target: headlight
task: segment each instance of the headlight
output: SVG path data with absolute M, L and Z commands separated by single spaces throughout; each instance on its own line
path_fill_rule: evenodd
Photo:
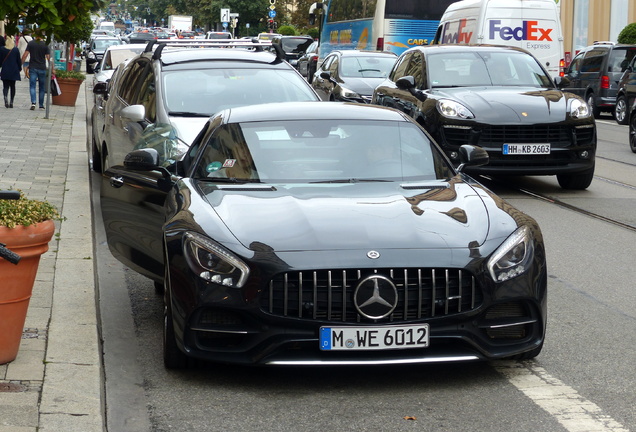
M 527 226 L 522 226 L 506 239 L 494 253 L 488 261 L 487 266 L 491 276 L 495 282 L 502 282 L 514 278 L 526 271 L 532 259 L 534 251 L 532 234 Z
M 208 238 L 197 233 L 189 232 L 185 234 L 184 249 L 184 253 L 188 263 L 193 272 L 206 281 L 229 287 L 240 288 L 244 285 L 249 275 L 249 267 L 236 256 Z
M 573 99 L 570 101 L 570 105 L 569 109 L 571 117 L 576 118 L 581 118 L 588 117 L 590 114 L 589 106 L 584 102 L 578 99 Z
M 450 118 L 454 118 L 471 119 L 475 117 L 473 113 L 469 109 L 463 105 L 457 102 L 452 100 L 443 99 L 438 101 L 437 105 L 438 109 L 443 116 Z
M 344 87 L 340 87 L 340 93 L 341 97 L 345 98 L 349 98 L 351 99 L 356 98 L 358 99 L 362 97 L 358 94 L 358 93 Z

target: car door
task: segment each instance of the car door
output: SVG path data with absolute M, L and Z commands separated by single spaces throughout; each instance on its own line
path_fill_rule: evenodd
M 408 76 L 413 76 L 416 81 L 416 87 L 421 86 L 423 74 L 423 63 L 422 54 L 417 51 L 404 54 L 397 61 L 387 80 L 386 80 L 376 88 L 374 97 L 375 103 L 397 109 L 411 116 L 417 110 L 417 99 L 408 91 L 397 88 L 396 82 L 401 78 Z
M 626 97 L 628 110 L 631 110 L 634 102 L 636 98 L 636 57 L 634 57 L 631 62 L 629 66 L 625 72 L 621 80 L 622 90 Z
M 562 90 L 568 91 L 583 97 L 585 97 L 583 85 L 582 87 L 581 70 L 582 64 L 585 52 L 581 52 L 574 57 L 567 69 L 566 74 L 570 84 Z

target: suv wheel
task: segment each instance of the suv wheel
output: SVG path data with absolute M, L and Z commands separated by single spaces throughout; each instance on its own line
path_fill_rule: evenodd
M 630 148 L 632 152 L 636 153 L 636 112 L 634 112 L 630 117 L 629 138 L 629 142 Z
M 576 190 L 582 190 L 587 189 L 590 185 L 593 179 L 594 173 L 594 167 L 579 173 L 573 174 L 561 174 L 557 175 L 557 179 L 559 184 L 563 189 Z
M 627 101 L 624 95 L 622 95 L 617 98 L 615 107 L 614 112 L 614 116 L 617 123 L 621 125 L 624 125 L 628 123 L 628 106 Z
M 594 100 L 594 95 L 593 93 L 589 93 L 586 99 L 586 100 L 594 118 L 598 118 L 600 114 L 600 110 L 596 106 Z

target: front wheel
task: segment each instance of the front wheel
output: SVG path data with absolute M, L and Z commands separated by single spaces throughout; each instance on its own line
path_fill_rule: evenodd
M 576 190 L 582 190 L 587 189 L 590 185 L 593 179 L 594 173 L 594 167 L 593 167 L 585 171 L 573 174 L 561 174 L 557 175 L 557 179 L 559 184 L 563 189 Z
M 627 101 L 624 95 L 622 95 L 617 98 L 615 107 L 614 112 L 614 116 L 617 123 L 621 125 L 624 125 L 628 123 L 628 106 Z
M 587 103 L 594 118 L 598 118 L 600 116 L 600 112 L 599 108 L 595 105 L 593 93 L 589 93 L 586 100 Z

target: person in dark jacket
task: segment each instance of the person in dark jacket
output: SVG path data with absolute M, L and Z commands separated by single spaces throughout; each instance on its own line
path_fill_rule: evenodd
M 21 70 L 21 60 L 19 51 L 17 47 L 10 49 L 6 48 L 5 43 L 5 38 L 0 35 L 0 78 L 3 84 L 3 89 L 4 103 L 6 108 L 13 108 L 13 105 L 16 92 L 16 81 L 21 80 L 20 74 Z

